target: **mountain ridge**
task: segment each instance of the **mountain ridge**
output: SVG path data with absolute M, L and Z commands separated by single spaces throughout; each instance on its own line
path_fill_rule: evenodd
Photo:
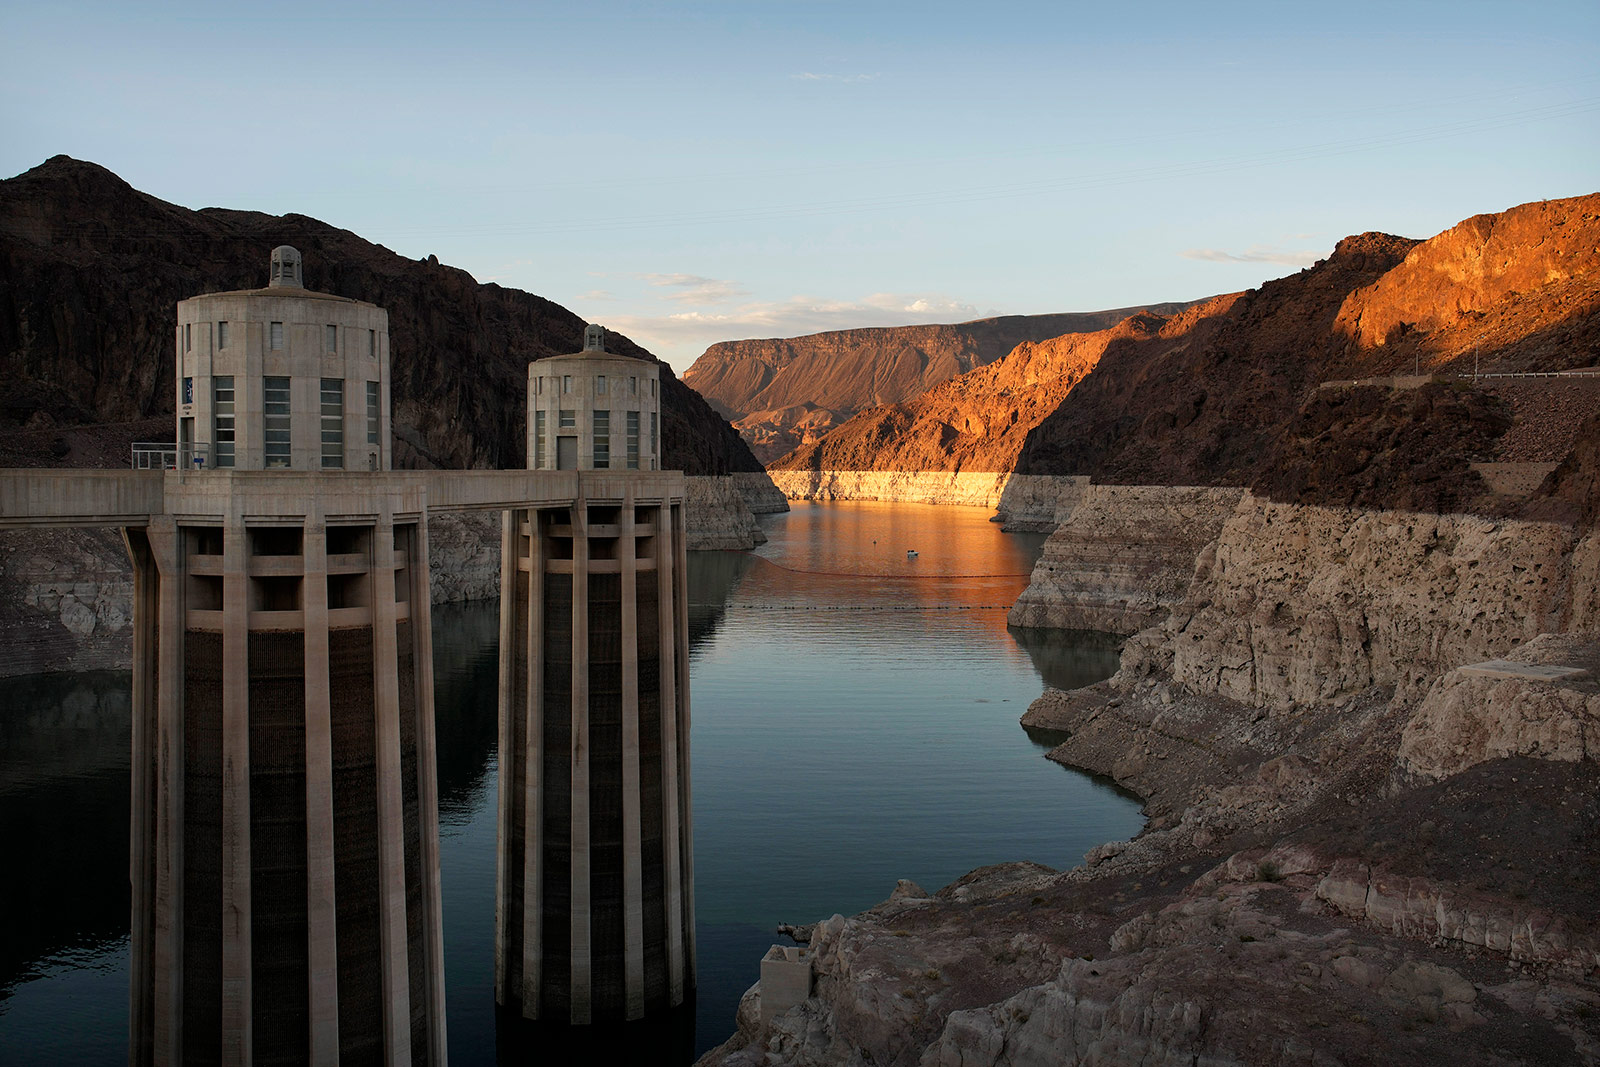
M 1108 328 L 1142 309 L 1171 314 L 1193 302 L 1170 302 L 1101 311 L 992 316 L 955 323 L 843 329 L 785 338 L 763 338 L 719 342 L 707 348 L 683 377 L 740 430 L 760 458 L 771 461 L 798 445 L 814 441 L 864 408 L 907 401 L 944 381 L 997 360 L 1023 342 Z
M 1087 475 L 1102 483 L 1166 485 L 1247 485 L 1304 502 L 1460 507 L 1483 489 L 1470 465 L 1499 458 L 1499 438 L 1515 420 L 1542 422 L 1559 458 L 1570 448 L 1585 401 L 1566 406 L 1580 415 L 1539 410 L 1539 398 L 1504 389 L 1477 399 L 1455 396 L 1445 384 L 1417 389 L 1412 401 L 1388 398 L 1388 385 L 1368 386 L 1385 395 L 1347 401 L 1318 391 L 1332 380 L 1449 376 L 1466 371 L 1551 372 L 1600 363 L 1600 193 L 1477 215 L 1425 241 L 1372 232 L 1347 237 L 1316 265 L 1250 290 L 1202 302 L 1175 316 L 1140 315 L 1108 330 L 1020 349 L 903 403 L 864 410 L 826 436 L 768 464 L 774 470 L 990 470 L 1035 475 Z M 1041 365 L 1054 376 L 1040 385 Z
M 58 155 L 16 177 L 0 181 L 0 383 L 0 431 L 89 424 L 129 424 L 172 413 L 171 325 L 176 301 L 199 293 L 260 287 L 270 248 L 291 243 L 304 254 L 306 287 L 379 304 L 390 314 L 393 423 L 397 466 L 522 467 L 525 454 L 526 370 L 529 360 L 580 350 L 585 320 L 542 296 L 478 281 L 432 256 L 414 261 L 347 231 L 301 214 L 274 215 L 219 207 L 191 210 L 142 192 L 103 166 Z M 663 465 L 692 474 L 721 474 L 762 469 L 737 434 L 659 360 L 663 392 Z M 622 334 L 607 332 L 609 350 L 636 358 L 656 358 Z

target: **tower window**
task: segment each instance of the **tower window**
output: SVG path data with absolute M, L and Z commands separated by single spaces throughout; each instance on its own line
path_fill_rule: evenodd
M 184 324 L 184 352 L 192 351 L 192 324 Z
M 286 377 L 264 377 L 263 384 L 264 414 L 264 466 L 268 468 L 288 468 L 291 464 L 290 378 Z
M 626 468 L 632 470 L 639 470 L 640 416 L 639 411 L 627 411 L 626 416 Z
M 379 444 L 380 426 L 380 403 L 379 382 L 369 380 L 366 384 L 367 431 L 367 444 Z
M 558 428 L 566 429 L 575 427 L 575 409 L 559 409 L 559 415 Z
M 269 347 L 273 350 L 281 350 L 284 346 L 284 331 L 282 322 L 270 322 L 269 327 Z
M 229 322 L 220 320 L 217 324 L 217 340 L 218 348 L 227 348 L 229 341 Z
M 544 469 L 546 465 L 546 429 L 547 413 L 543 410 L 535 411 L 534 444 L 534 461 L 533 465 L 535 469 Z
M 562 393 L 567 394 L 571 394 L 572 382 L 571 375 L 564 375 L 562 378 Z
M 326 352 L 335 354 L 338 350 L 338 330 L 336 325 L 329 324 L 325 328 Z
M 593 412 L 593 465 L 595 469 L 609 469 L 609 410 L 598 409 Z
M 369 330 L 369 350 L 368 357 L 373 360 L 377 360 L 376 330 Z
M 186 376 L 182 382 L 182 403 L 186 405 L 193 403 L 193 378 Z
M 606 395 L 606 375 L 597 375 L 596 380 L 596 395 Z
M 325 469 L 337 469 L 344 467 L 344 435 L 343 418 L 344 414 L 343 379 L 323 378 L 321 382 L 321 466 Z
M 231 468 L 235 466 L 235 405 L 234 378 L 230 375 L 213 377 L 213 436 L 215 455 L 215 466 L 219 468 Z

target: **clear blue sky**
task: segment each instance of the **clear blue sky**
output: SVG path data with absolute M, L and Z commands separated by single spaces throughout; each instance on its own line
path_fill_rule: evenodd
M 370 3 L 10 3 L 0 15 L 0 171 L 9 177 L 59 152 L 104 164 L 140 189 L 179 204 L 307 213 L 415 258 L 432 254 L 485 280 L 530 290 L 633 337 L 683 370 L 711 341 L 846 327 L 1102 308 L 1193 297 L 1255 285 L 1323 256 L 1342 235 L 1372 229 L 1427 237 L 1476 212 L 1600 190 L 1600 3 L 904 3 Z

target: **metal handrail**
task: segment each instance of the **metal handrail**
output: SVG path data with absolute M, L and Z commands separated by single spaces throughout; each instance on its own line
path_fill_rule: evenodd
M 209 469 L 212 465 L 211 444 L 203 442 L 134 442 L 131 446 L 131 465 L 133 469 Z

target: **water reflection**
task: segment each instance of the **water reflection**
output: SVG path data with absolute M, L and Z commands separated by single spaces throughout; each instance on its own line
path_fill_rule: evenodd
M 128 854 L 130 737 L 130 676 L 126 671 L 0 679 L 0 834 L 0 850 L 13 874 L 0 881 L 0 914 L 6 917 L 4 937 L 0 937 L 0 998 L 63 954 L 94 954 L 126 936 L 129 922 Z
M 1024 585 L 1043 538 L 1005 535 L 978 509 L 852 504 L 807 506 L 762 520 L 770 540 L 758 553 L 690 554 L 698 995 L 694 1006 L 643 1026 L 580 1032 L 497 1020 L 493 998 L 498 604 L 437 606 L 433 611 L 448 1035 L 455 1066 L 585 1058 L 683 1064 L 732 1033 L 735 1009 L 780 921 L 806 921 L 870 907 L 906 876 L 932 889 L 982 864 L 1019 858 L 1068 867 L 1090 846 L 1137 831 L 1137 805 L 1108 786 L 1045 761 L 1016 721 L 1042 685 L 1083 685 L 1116 669 L 1114 638 L 1006 629 L 1004 612 Z M 109 1062 L 125 1057 L 127 1025 L 129 678 L 125 672 L 0 681 L 0 844 L 16 877 L 0 881 L 0 906 L 11 920 L 0 943 L 0 1049 L 19 1062 Z
M 1094 684 L 1115 672 L 1124 638 L 1118 635 L 1091 631 L 1069 631 L 1016 627 L 1009 627 L 1010 634 L 1027 653 L 1034 668 L 1047 687 L 1060 690 L 1071 690 Z
M 723 621 L 729 602 L 745 576 L 758 561 L 755 556 L 742 552 L 709 551 L 691 553 L 688 580 L 689 649 L 692 658 L 703 643 L 712 637 Z

